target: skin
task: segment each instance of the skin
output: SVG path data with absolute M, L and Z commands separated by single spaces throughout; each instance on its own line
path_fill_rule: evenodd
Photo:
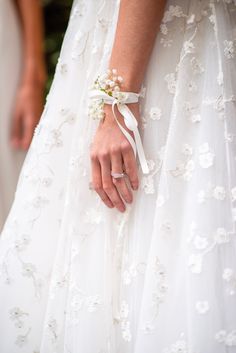
M 21 78 L 16 96 L 15 105 L 12 122 L 10 141 L 13 148 L 27 150 L 31 142 L 35 128 L 40 118 L 43 109 L 44 99 L 44 91 L 46 79 L 46 73 L 43 48 L 43 35 L 44 37 L 42 11 L 39 0 L 16 0 L 16 4 L 22 25 L 23 47 L 23 64 Z
M 117 69 L 119 75 L 123 77 L 122 91 L 139 92 L 140 90 L 156 37 L 162 18 L 166 1 L 162 0 L 121 0 L 117 27 L 109 67 Z M 112 111 L 110 105 L 105 105 L 105 118 L 99 125 L 91 146 L 92 185 L 104 203 L 110 208 L 116 207 L 120 212 L 124 212 L 126 208 L 126 203 L 132 203 L 133 199 L 133 190 L 138 190 L 139 184 L 136 160 L 131 146 L 126 138 L 120 130 L 117 124 L 114 120 Z M 128 105 L 139 123 L 140 117 L 139 103 Z M 120 174 L 124 170 L 128 176 L 128 178 L 115 179 L 111 177 L 111 170 Z M 123 120 L 117 109 L 117 115 L 121 124 L 132 134 L 124 125 Z

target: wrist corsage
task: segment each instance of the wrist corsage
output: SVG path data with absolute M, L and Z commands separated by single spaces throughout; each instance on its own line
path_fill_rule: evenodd
M 138 154 L 140 164 L 144 174 L 148 173 L 149 171 L 142 144 L 141 138 L 139 133 L 137 120 L 127 105 L 130 103 L 137 103 L 141 94 L 130 92 L 126 92 L 122 91 L 123 78 L 117 74 L 117 69 L 108 69 L 106 73 L 97 77 L 89 93 L 89 97 L 91 101 L 89 107 L 89 116 L 94 119 L 103 120 L 105 116 L 104 109 L 104 104 L 108 104 L 112 105 L 113 116 L 122 132 L 131 144 L 135 155 Z M 124 122 L 127 128 L 132 131 L 134 135 L 134 139 L 130 134 L 120 123 L 115 112 L 115 105 L 124 119 Z

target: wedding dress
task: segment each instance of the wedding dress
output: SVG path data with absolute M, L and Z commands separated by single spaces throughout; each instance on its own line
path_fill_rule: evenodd
M 42 116 L 21 173 L 14 202 L 2 235 L 0 250 L 0 353 L 236 353 L 236 343 L 236 138 L 236 3 L 232 0 L 172 0 L 168 1 L 143 84 L 141 104 L 142 114 L 141 134 L 150 171 L 148 175 L 140 174 L 140 187 L 131 206 L 122 214 L 103 205 L 94 191 L 89 189 L 90 173 L 89 145 L 98 123 L 88 117 L 88 92 L 94 79 L 107 68 L 115 33 L 119 4 L 118 0 L 76 0 L 74 4 L 52 87 Z
M 10 208 L 13 199 L 18 177 L 25 155 L 25 153 L 21 151 L 16 151 L 11 148 L 9 140 L 13 109 L 16 92 L 20 77 L 20 73 L 22 66 L 21 53 L 22 55 L 20 26 L 13 1 L 9 0 L 0 0 L 0 230 L 1 230 Z

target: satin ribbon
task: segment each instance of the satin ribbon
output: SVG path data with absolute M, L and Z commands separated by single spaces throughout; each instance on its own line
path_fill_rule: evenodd
M 138 128 L 138 123 L 135 117 L 131 111 L 126 104 L 131 103 L 137 103 L 139 99 L 139 94 L 131 92 L 119 92 L 122 94 L 122 98 L 116 98 L 107 94 L 106 92 L 98 90 L 93 90 L 89 92 L 89 97 L 93 99 L 97 99 L 101 100 L 102 99 L 104 103 L 112 105 L 112 109 L 115 121 L 116 121 L 120 129 L 127 139 L 131 145 L 134 152 L 135 158 L 138 154 L 139 161 L 143 172 L 145 174 L 149 173 L 149 170 L 142 143 Z M 115 112 L 115 106 L 117 106 L 118 110 L 121 114 L 124 119 L 124 122 L 127 128 L 132 131 L 134 135 L 134 139 L 124 127 L 120 123 Z

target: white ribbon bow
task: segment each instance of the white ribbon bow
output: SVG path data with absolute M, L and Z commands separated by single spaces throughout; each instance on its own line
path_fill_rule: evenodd
M 93 90 L 89 92 L 89 97 L 93 99 L 103 100 L 105 104 L 111 104 L 114 117 L 120 129 L 127 139 L 131 145 L 134 152 L 135 158 L 137 153 L 139 160 L 143 173 L 145 174 L 149 173 L 149 170 L 142 143 L 138 128 L 138 123 L 135 117 L 131 111 L 126 104 L 130 103 L 134 103 L 138 102 L 139 94 L 131 92 L 117 92 L 117 97 L 110 96 L 105 92 L 98 90 Z M 123 116 L 126 127 L 134 133 L 134 140 L 126 129 L 119 122 L 115 112 L 115 105 L 117 106 L 118 110 L 121 114 Z

